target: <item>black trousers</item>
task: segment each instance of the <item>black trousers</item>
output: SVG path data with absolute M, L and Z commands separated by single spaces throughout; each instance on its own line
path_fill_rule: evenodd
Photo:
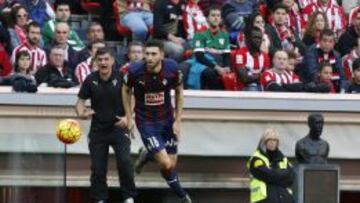
M 90 183 L 91 181 L 90 195 L 93 200 L 107 200 L 109 196 L 108 193 L 107 183 L 106 182 L 109 149 L 110 145 L 114 150 L 116 159 L 118 172 L 122 195 L 124 199 L 131 197 L 135 197 L 137 194 L 135 185 L 134 180 L 134 176 L 133 169 L 130 158 L 130 139 L 124 135 L 123 131 L 115 127 L 112 131 L 101 133 L 97 133 L 99 132 L 89 134 L 89 148 L 91 160 L 91 174 Z
M 224 90 L 224 86 L 222 80 L 221 80 L 219 75 L 215 69 L 211 68 L 207 68 L 202 72 L 201 77 L 201 85 L 202 89 L 217 90 Z

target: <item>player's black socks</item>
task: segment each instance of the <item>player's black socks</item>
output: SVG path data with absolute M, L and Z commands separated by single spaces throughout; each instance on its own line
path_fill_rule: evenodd
M 178 197 L 182 199 L 183 198 L 187 195 L 187 194 L 183 188 L 181 187 L 177 174 L 175 170 L 161 170 L 161 173 L 164 178 L 167 182 L 168 184 Z

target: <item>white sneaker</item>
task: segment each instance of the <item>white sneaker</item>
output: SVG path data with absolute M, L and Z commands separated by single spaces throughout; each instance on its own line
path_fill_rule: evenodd
M 134 203 L 134 199 L 130 197 L 131 198 L 127 198 L 123 203 Z

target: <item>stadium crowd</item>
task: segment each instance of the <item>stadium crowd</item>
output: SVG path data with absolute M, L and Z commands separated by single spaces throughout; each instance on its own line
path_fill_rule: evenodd
M 150 38 L 160 39 L 164 42 L 166 56 L 177 61 L 184 75 L 184 88 L 189 89 L 248 91 L 311 92 L 334 93 L 360 93 L 360 6 L 358 1 L 352 0 L 354 7 L 346 13 L 340 2 L 333 0 L 173 0 L 82 0 L 78 1 L 56 0 L 15 0 L 11 1 L 0 0 L 0 85 L 13 85 L 14 91 L 36 92 L 37 86 L 44 86 L 66 88 L 78 86 L 83 82 L 85 77 L 98 68 L 93 59 L 97 50 L 104 46 L 114 32 L 125 39 L 130 39 L 125 51 L 115 55 L 125 57 L 126 61 L 117 58 L 115 70 L 126 71 L 129 63 L 143 59 L 143 43 Z M 72 27 L 71 13 L 86 13 L 83 9 L 88 4 L 98 2 L 99 19 L 93 18 L 86 30 L 86 35 L 82 36 Z

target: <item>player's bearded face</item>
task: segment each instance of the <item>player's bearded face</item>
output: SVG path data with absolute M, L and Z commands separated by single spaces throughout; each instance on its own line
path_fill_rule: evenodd
M 164 58 L 164 54 L 160 50 L 158 47 L 147 47 L 145 50 L 145 59 L 146 65 L 148 70 L 155 70 L 158 66 L 163 58 Z

